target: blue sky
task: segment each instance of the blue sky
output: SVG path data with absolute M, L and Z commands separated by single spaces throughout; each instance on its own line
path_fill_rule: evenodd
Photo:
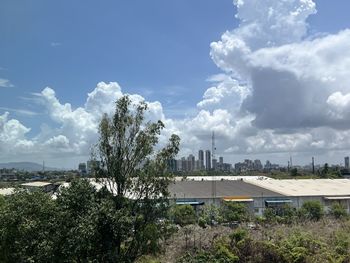
M 53 87 L 62 101 L 68 101 L 77 107 L 85 102 L 86 94 L 92 90 L 98 81 L 118 81 L 128 93 L 138 93 L 151 100 L 159 100 L 166 105 L 171 105 L 180 100 L 184 100 L 182 107 L 193 107 L 200 99 L 208 84 L 204 81 L 209 76 L 219 71 L 209 56 L 209 44 L 220 37 L 221 33 L 235 25 L 233 5 L 230 1 L 222 1 L 219 6 L 217 1 L 185 1 L 105 1 L 101 2 L 91 1 L 10 1 L 1 1 L 0 16 L 0 33 L 2 37 L 0 54 L 2 67 L 6 69 L 1 71 L 0 76 L 9 80 L 16 86 L 2 93 L 0 104 L 4 107 L 12 108 L 27 107 L 19 98 L 31 92 L 38 92 L 47 86 Z
M 239 20 L 234 17 L 237 11 L 231 0 L 187 0 L 167 1 L 161 0 L 139 1 L 134 0 L 124 1 L 107 0 L 103 1 L 47 1 L 1 0 L 0 5 L 0 79 L 8 80 L 7 87 L 0 88 L 0 116 L 8 110 L 9 116 L 32 130 L 25 134 L 28 140 L 40 134 L 43 123 L 55 128 L 60 126 L 49 115 L 44 107 L 34 101 L 33 93 L 39 93 L 48 86 L 55 90 L 57 98 L 63 103 L 70 103 L 74 109 L 83 106 L 86 101 L 87 93 L 91 92 L 100 81 L 108 82 L 115 81 L 119 83 L 125 93 L 139 94 L 149 101 L 159 101 L 167 118 L 176 119 L 195 117 L 198 112 L 197 103 L 201 101 L 204 93 L 212 84 L 207 81 L 210 76 L 225 72 L 209 55 L 211 42 L 218 41 L 226 30 L 233 30 L 239 26 Z M 337 34 L 340 30 L 350 28 L 350 22 L 348 18 L 349 2 L 344 0 L 324 1 L 316 1 L 318 14 L 308 17 L 309 29 L 308 36 L 327 34 Z

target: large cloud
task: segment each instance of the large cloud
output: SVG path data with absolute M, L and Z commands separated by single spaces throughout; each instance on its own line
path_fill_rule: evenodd
M 317 11 L 315 4 L 312 0 L 269 0 L 265 1 L 253 0 L 233 0 L 238 12 L 236 16 L 240 21 L 239 27 L 223 34 L 220 41 L 211 43 L 211 56 L 215 64 L 226 73 L 226 77 L 216 78 L 217 84 L 207 90 L 198 106 L 211 110 L 227 110 L 231 115 L 230 127 L 225 130 L 230 130 L 232 136 L 226 143 L 226 152 L 247 153 L 320 151 L 330 149 L 344 149 L 350 146 L 348 137 L 350 125 L 350 76 L 347 71 L 350 66 L 350 30 L 345 30 L 333 35 L 329 34 L 311 38 L 307 35 L 308 25 L 306 19 Z

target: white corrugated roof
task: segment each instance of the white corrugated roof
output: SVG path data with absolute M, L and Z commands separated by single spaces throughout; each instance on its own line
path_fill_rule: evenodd
M 270 180 L 247 180 L 246 182 L 281 194 L 287 196 L 345 196 L 350 195 L 350 179 L 296 179 L 278 180 L 272 179 Z
M 32 182 L 20 184 L 23 186 L 38 187 L 42 187 L 53 184 L 49 182 L 42 182 L 38 181 L 36 182 Z
M 14 193 L 15 188 L 0 188 L 0 195 L 10 195 Z
M 181 177 L 179 176 L 174 178 L 177 181 L 185 181 L 183 180 L 190 181 L 214 181 L 212 180 L 220 181 L 224 181 L 229 180 L 227 181 L 244 180 L 270 180 L 271 178 L 264 176 L 191 176 Z

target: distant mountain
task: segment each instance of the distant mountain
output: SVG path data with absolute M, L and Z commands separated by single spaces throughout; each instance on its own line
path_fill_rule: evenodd
M 17 170 L 23 170 L 31 172 L 36 171 L 42 171 L 43 167 L 42 165 L 32 162 L 11 162 L 7 163 L 0 163 L 0 169 L 4 169 L 3 168 L 7 169 L 11 169 L 13 168 Z M 47 171 L 60 170 L 60 169 L 49 167 L 45 167 L 46 172 Z

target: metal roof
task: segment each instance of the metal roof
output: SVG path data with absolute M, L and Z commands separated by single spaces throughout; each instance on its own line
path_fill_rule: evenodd
M 264 176 L 188 176 L 184 177 L 179 176 L 175 177 L 176 182 L 177 181 L 214 181 L 212 180 L 219 181 L 223 181 L 244 180 L 271 180 L 271 178 Z
M 42 187 L 47 186 L 53 184 L 49 182 L 42 182 L 38 181 L 36 182 L 32 182 L 20 184 L 23 186 L 36 187 Z
M 14 193 L 15 189 L 16 188 L 0 188 L 0 195 L 10 195 Z
M 297 179 L 277 180 L 273 179 L 271 180 L 267 180 L 261 181 L 255 180 L 245 181 L 249 184 L 264 188 L 264 189 L 276 192 L 286 196 L 345 196 L 350 195 L 350 179 Z
M 324 199 L 329 200 L 350 200 L 350 196 L 333 196 L 329 197 L 324 197 Z
M 281 194 L 250 184 L 240 180 L 236 180 L 232 181 L 216 181 L 216 198 L 222 198 L 230 196 L 246 196 L 250 198 L 255 197 L 281 196 Z M 180 199 L 189 198 L 212 198 L 212 186 L 213 182 L 209 181 L 178 181 L 169 185 L 170 198 L 176 198 Z

